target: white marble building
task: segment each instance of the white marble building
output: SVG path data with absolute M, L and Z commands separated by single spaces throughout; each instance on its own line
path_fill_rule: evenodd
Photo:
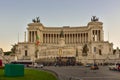
M 90 19 L 92 20 L 85 26 L 72 26 L 54 27 L 47 27 L 42 24 L 39 19 L 39 18 L 34 19 L 33 22 L 34 23 L 29 23 L 27 28 L 28 32 L 28 40 L 23 42 L 18 42 L 16 49 L 17 59 L 20 60 L 29 60 L 36 61 L 34 60 L 43 61 L 54 61 L 59 58 L 62 57 L 60 58 L 64 60 L 67 59 L 75 59 L 75 61 L 85 63 L 91 63 L 95 61 L 98 63 L 102 63 L 105 62 L 108 57 L 112 60 L 113 56 L 113 44 L 108 42 L 109 41 L 104 41 L 104 34 L 103 27 L 103 23 L 98 20 L 99 19 L 94 16 Z M 87 45 L 88 51 L 86 56 L 83 56 L 83 49 L 84 45 Z M 37 46 L 36 43 L 36 36 L 39 37 L 39 42 L 40 42 Z M 115 60 L 117 58 L 115 57 L 114 57 Z M 62 37 L 60 36 L 61 34 L 62 36 Z M 112 57 L 112 58 L 110 57 L 111 55 Z

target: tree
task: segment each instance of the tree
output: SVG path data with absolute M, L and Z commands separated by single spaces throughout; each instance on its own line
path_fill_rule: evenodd
M 76 47 L 76 57 L 78 57 L 78 49 Z
M 13 52 L 10 51 L 6 51 L 8 52 L 4 52 L 4 55 L 9 55 Z
M 38 56 L 38 54 L 39 50 L 37 48 L 35 51 L 35 58 L 39 57 Z
M 14 55 L 16 51 L 16 46 L 18 45 L 14 44 L 16 45 L 12 45 L 11 51 Z
M 89 49 L 86 43 L 83 47 L 82 54 L 82 56 L 87 56 L 88 54 Z

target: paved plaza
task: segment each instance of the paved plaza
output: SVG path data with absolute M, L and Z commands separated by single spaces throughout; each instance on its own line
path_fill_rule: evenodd
M 60 80 L 120 80 L 120 72 L 116 71 L 110 71 L 107 66 L 102 66 L 98 67 L 101 69 L 97 70 L 90 70 L 90 68 L 89 67 L 79 66 L 71 66 L 67 67 L 69 66 L 65 66 L 59 67 L 60 66 L 55 67 L 53 66 L 49 66 L 51 67 L 47 67 L 43 68 L 46 69 L 56 72 L 58 75 Z

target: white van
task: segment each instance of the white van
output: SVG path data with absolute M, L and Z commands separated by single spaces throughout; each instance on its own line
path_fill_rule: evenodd
M 115 64 L 108 66 L 109 70 L 117 70 L 117 68 L 118 64 L 116 62 Z
M 43 64 L 40 64 L 34 63 L 34 67 L 37 68 L 43 68 L 44 67 Z

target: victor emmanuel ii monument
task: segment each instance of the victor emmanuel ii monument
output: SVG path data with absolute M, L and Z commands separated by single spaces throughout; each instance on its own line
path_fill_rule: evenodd
M 93 16 L 86 26 L 72 26 L 54 27 L 50 27 L 44 26 L 40 21 L 38 16 L 37 18 L 32 20 L 33 22 L 28 24 L 27 31 L 28 36 L 28 40 L 23 42 L 18 42 L 16 46 L 17 61 L 18 60 L 29 60 L 43 62 L 49 61 L 48 62 L 62 61 L 67 62 L 65 61 L 74 62 L 80 62 L 85 63 L 85 62 L 89 63 L 93 63 L 94 61 L 98 63 L 104 63 L 107 58 L 110 60 L 114 60 L 113 55 L 113 44 L 108 41 L 104 41 L 104 34 L 103 27 L 103 23 L 99 21 L 99 19 L 95 16 Z

